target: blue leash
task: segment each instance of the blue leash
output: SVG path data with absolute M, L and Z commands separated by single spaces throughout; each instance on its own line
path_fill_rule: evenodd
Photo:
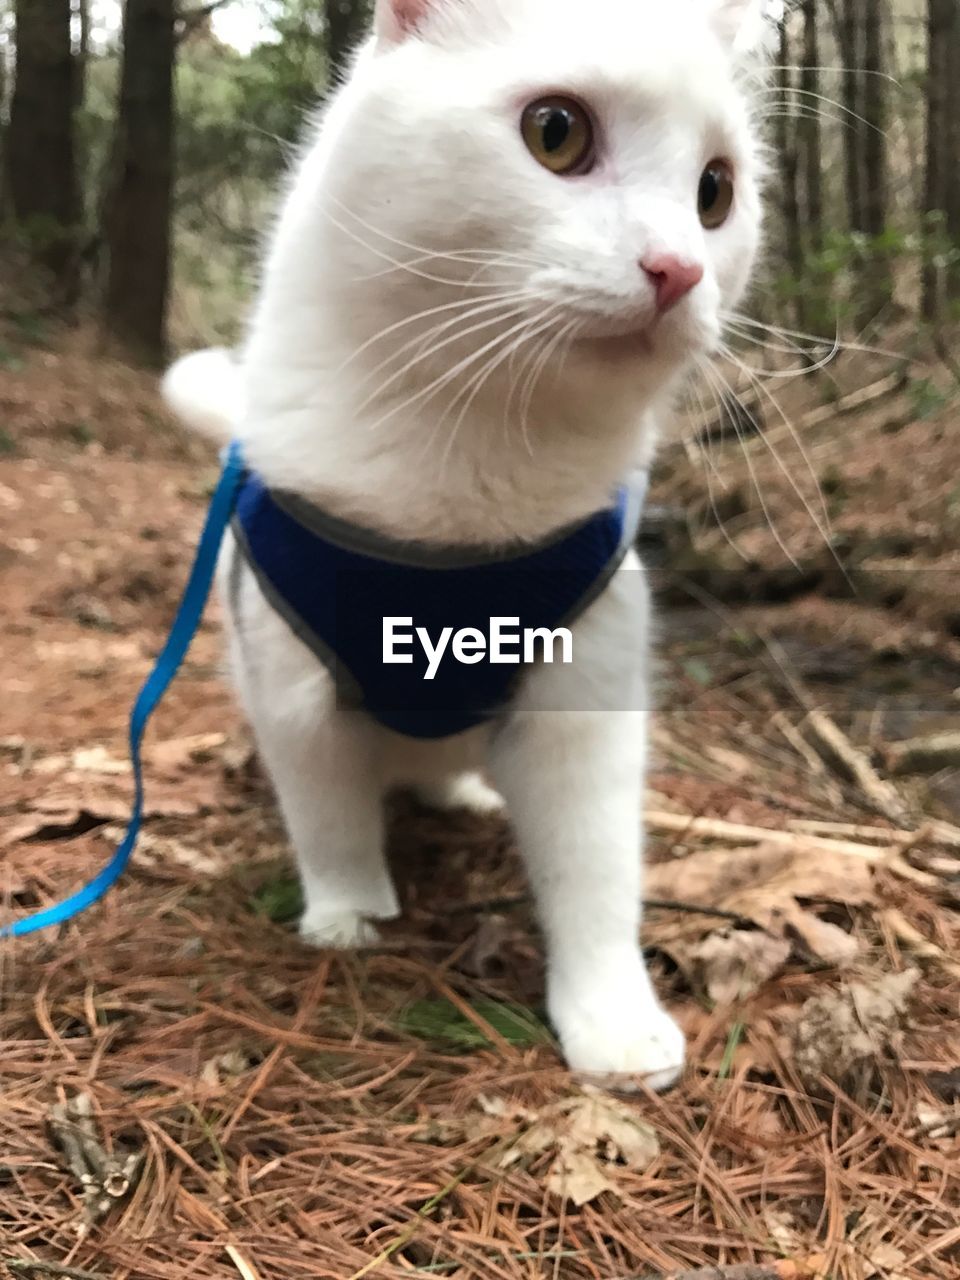
M 166 642 L 138 695 L 132 710 L 129 725 L 129 745 L 135 789 L 132 813 L 123 839 L 107 866 L 78 892 L 48 908 L 0 929 L 0 938 L 21 936 L 68 921 L 102 898 L 123 873 L 135 848 L 142 823 L 144 792 L 140 751 L 143 735 L 149 719 L 178 671 L 196 633 L 210 590 L 221 544 L 235 504 L 237 492 L 245 470 L 240 445 L 234 441 L 226 451 L 222 472 L 210 504 L 187 585 Z

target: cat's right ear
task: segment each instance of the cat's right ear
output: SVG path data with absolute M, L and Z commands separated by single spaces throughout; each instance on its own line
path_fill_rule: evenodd
M 731 49 L 735 56 L 750 58 L 769 54 L 775 44 L 778 26 L 785 19 L 786 7 L 784 0 L 707 0 L 708 9 L 715 28 L 723 40 Z
M 376 0 L 374 20 L 374 29 L 377 39 L 389 44 L 397 43 L 416 30 L 435 4 L 436 0 Z

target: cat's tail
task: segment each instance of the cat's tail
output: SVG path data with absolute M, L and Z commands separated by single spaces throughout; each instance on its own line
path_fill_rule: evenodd
M 175 361 L 162 380 L 162 394 L 167 404 L 185 424 L 219 444 L 225 444 L 231 439 L 242 412 L 242 384 L 240 370 L 227 349 L 215 348 L 193 353 Z

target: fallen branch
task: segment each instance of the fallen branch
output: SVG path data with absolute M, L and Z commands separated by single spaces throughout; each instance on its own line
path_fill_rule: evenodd
M 752 929 L 756 927 L 754 920 L 739 913 L 709 906 L 669 899 L 643 898 L 644 909 L 669 911 L 681 914 L 690 914 L 723 920 L 742 928 Z M 446 908 L 444 914 L 492 913 L 512 909 L 532 903 L 531 893 L 520 893 L 458 903 Z
M 936 962 L 947 973 L 956 979 L 960 979 L 960 962 L 953 959 L 939 946 L 927 938 L 908 921 L 899 910 L 891 908 L 882 912 L 881 918 L 897 939 L 902 944 L 920 958 Z
M 810 708 L 806 718 L 806 723 L 816 738 L 822 755 L 841 769 L 844 774 L 859 787 L 873 807 L 891 820 L 901 821 L 905 815 L 905 806 L 895 787 L 880 777 L 864 753 L 858 750 L 828 715 L 819 708 Z
M 960 765 L 960 732 L 945 732 L 931 736 L 911 739 L 889 744 L 885 751 L 886 764 L 892 774 L 901 775 L 933 773 Z
M 30 1275 L 32 1274 L 67 1278 L 67 1280 L 106 1280 L 103 1276 L 83 1269 L 50 1262 L 32 1259 L 9 1258 L 4 1260 L 4 1264 L 8 1270 L 16 1274 Z
M 798 1280 L 811 1273 L 799 1271 L 794 1263 L 776 1264 L 773 1268 L 748 1264 L 720 1267 L 709 1267 L 667 1275 L 662 1280 Z
M 898 845 L 880 846 L 826 838 L 795 832 L 755 827 L 714 819 L 655 810 L 646 812 L 646 824 L 650 830 L 673 834 L 696 836 L 731 843 L 768 843 L 797 852 L 804 851 L 819 852 L 860 858 L 890 871 L 894 874 L 928 888 L 941 885 L 937 877 L 913 867 L 904 860 Z
M 50 1110 L 49 1125 L 54 1139 L 63 1153 L 68 1167 L 82 1187 L 84 1202 L 84 1228 L 97 1224 L 118 1202 L 129 1194 L 138 1179 L 143 1163 L 143 1154 L 137 1153 L 124 1157 L 107 1154 L 97 1138 L 90 1095 L 83 1092 L 66 1103 L 56 1105 Z
M 764 433 L 768 442 L 792 433 L 799 436 L 810 430 L 835 419 L 855 412 L 877 401 L 902 390 L 908 381 L 908 373 L 899 371 L 884 377 L 864 388 L 857 389 L 834 402 L 813 409 L 794 422 L 772 428 Z

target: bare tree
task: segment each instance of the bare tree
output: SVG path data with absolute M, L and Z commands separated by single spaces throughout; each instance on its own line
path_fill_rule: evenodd
M 791 128 L 793 119 L 791 111 L 781 110 L 776 115 L 776 137 L 781 179 L 781 206 L 785 235 L 787 264 L 795 282 L 802 280 L 805 260 L 799 197 L 799 156 L 797 146 L 797 131 Z M 788 27 L 786 23 L 781 26 L 780 41 L 781 78 L 784 89 L 789 91 L 793 87 L 790 38 Z M 796 310 L 798 320 L 802 321 L 804 310 L 798 294 Z
M 15 11 L 16 68 L 7 139 L 6 156 L 10 200 L 14 216 L 35 257 L 54 272 L 62 302 L 75 302 L 77 279 L 77 246 L 80 212 L 73 125 L 74 69 L 71 53 L 70 0 L 17 0 Z
M 830 7 L 844 73 L 841 78 L 842 103 L 848 124 L 844 131 L 844 168 L 849 224 L 853 230 L 862 230 L 864 221 L 863 206 L 863 171 L 861 77 L 858 72 L 862 65 L 861 30 L 861 10 L 864 3 L 871 4 L 874 0 L 828 0 Z
M 863 152 L 862 190 L 863 230 L 874 236 L 880 236 L 886 228 L 889 204 L 886 126 L 888 117 L 888 84 L 885 78 L 884 34 L 885 8 L 884 0 L 870 0 L 863 6 L 863 54 L 861 100 L 864 125 L 862 134 Z
M 822 248 L 824 228 L 823 191 L 822 183 L 823 161 L 822 127 L 820 109 L 820 48 L 817 0 L 802 0 L 804 28 L 803 57 L 800 84 L 802 103 L 799 129 L 801 134 L 804 157 L 805 222 L 810 243 L 814 249 Z
M 123 54 L 116 127 L 104 213 L 104 239 L 107 257 L 107 275 L 103 309 L 103 327 L 112 346 L 137 359 L 157 364 L 164 359 L 166 310 L 169 290 L 173 169 L 173 73 L 175 49 L 175 13 L 173 0 L 126 0 L 123 30 Z
M 960 3 L 956 0 L 928 0 L 928 41 L 926 178 L 925 182 L 924 209 L 935 245 L 945 236 L 952 236 L 955 245 L 960 246 L 960 179 L 957 160 L 960 143 L 960 123 L 956 120 L 960 106 L 960 51 Z M 924 270 L 923 313 L 929 319 L 939 312 L 944 283 L 951 283 L 956 290 L 956 275 L 952 282 L 946 280 L 947 273 L 938 271 L 932 252 Z

